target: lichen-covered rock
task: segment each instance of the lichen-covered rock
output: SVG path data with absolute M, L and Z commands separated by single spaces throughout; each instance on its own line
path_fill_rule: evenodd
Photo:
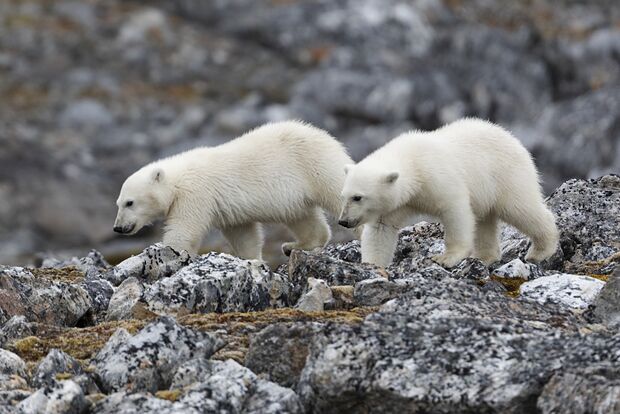
M 594 301 L 594 314 L 608 326 L 616 328 L 620 328 L 620 266 L 611 276 Z
M 147 282 L 153 282 L 171 275 L 192 262 L 190 255 L 185 251 L 178 252 L 168 246 L 163 246 L 160 242 L 144 249 L 140 254 L 131 257 L 118 264 L 101 276 L 117 287 L 124 280 L 130 277 L 134 277 Z
M 564 274 L 553 274 L 555 275 L 543 276 L 520 285 L 520 295 L 524 298 L 536 301 L 542 304 L 549 303 L 554 303 L 571 308 L 580 309 L 585 309 L 592 304 L 599 293 L 605 284 L 603 281 L 587 276 Z
M 593 364 L 578 370 L 571 370 L 553 375 L 544 388 L 537 402 L 537 408 L 542 414 L 563 413 L 579 414 L 596 413 L 620 413 L 620 368 L 597 364 Z
M 214 412 L 265 413 L 299 413 L 303 412 L 298 396 L 292 390 L 259 378 L 251 371 L 232 360 L 220 361 L 210 361 L 202 359 L 188 362 L 180 367 L 173 383 L 173 388 L 182 387 L 186 390 L 184 396 L 178 400 L 178 405 L 185 405 L 203 412 Z
M 80 270 L 87 276 L 91 276 L 103 272 L 111 266 L 109 264 L 105 259 L 101 253 L 96 250 L 91 250 L 85 257 L 73 257 L 67 260 L 60 260 L 54 257 L 46 258 L 42 261 L 41 268 L 57 268 L 74 267 Z
M 0 374 L 5 375 L 17 375 L 22 377 L 26 377 L 26 365 L 22 359 L 17 355 L 9 351 L 0 348 Z
M 511 299 L 501 294 L 480 291 L 469 283 L 449 278 L 442 281 L 420 278 L 408 293 L 385 304 L 378 313 L 370 315 L 362 325 L 357 327 L 326 325 L 321 332 L 314 335 L 310 353 L 298 386 L 299 393 L 309 412 L 339 412 L 361 410 L 383 412 L 527 412 L 535 408 L 537 399 L 550 376 L 565 369 L 586 367 L 595 362 L 611 368 L 617 366 L 620 356 L 615 350 L 620 342 L 620 336 L 607 333 L 580 335 L 578 331 L 585 321 L 552 304 L 542 306 L 535 303 Z
M 383 277 L 379 277 L 371 279 L 363 280 L 356 284 L 354 288 L 354 301 L 357 306 L 375 306 L 383 304 L 389 300 L 397 297 L 410 290 L 416 283 L 416 278 L 412 277 L 389 280 Z
M 176 368 L 186 360 L 197 357 L 209 357 L 225 344 L 220 340 L 211 334 L 199 332 L 178 325 L 175 320 L 169 317 L 162 317 L 148 325 L 135 335 L 127 339 L 125 334 L 121 332 L 110 338 L 110 343 L 103 348 L 93 360 L 97 373 L 100 377 L 103 390 L 107 392 L 126 390 L 133 392 L 147 391 L 152 392 L 169 387 Z
M 306 361 L 312 337 L 321 330 L 324 324 L 299 322 L 300 323 L 280 323 L 269 326 L 252 336 L 244 364 L 255 373 L 262 376 L 285 387 L 295 388 Z
M 12 317 L 6 323 L 0 327 L 0 347 L 3 347 L 7 342 L 27 336 L 33 335 L 33 329 L 30 322 L 28 322 L 25 316 L 21 315 L 17 315 Z
M 526 280 L 531 280 L 544 275 L 544 273 L 536 264 L 530 263 L 525 263 L 519 259 L 515 259 L 493 270 L 493 275 L 505 278 L 520 278 Z
M 192 410 L 187 407 L 178 405 L 165 399 L 157 398 L 150 394 L 146 393 L 138 393 L 116 392 L 97 402 L 91 408 L 91 413 L 102 414 L 199 414 L 203 411 Z
M 0 392 L 10 391 L 17 390 L 30 390 L 26 379 L 18 375 L 10 375 L 0 374 Z M 1 399 L 0 404 L 1 406 Z
M 326 303 L 333 300 L 332 292 L 330 288 L 324 280 L 309 277 L 308 280 L 308 291 L 304 293 L 295 306 L 295 308 L 304 311 L 323 311 Z
M 57 382 L 56 377 L 57 374 L 68 374 L 72 376 L 83 374 L 84 372 L 79 362 L 69 355 L 57 349 L 52 349 L 48 354 L 39 364 L 33 374 L 31 381 L 33 387 L 38 388 L 47 386 L 51 386 Z
M 15 390 L 0 391 L 0 413 L 5 414 L 3 413 L 11 414 L 18 413 L 17 405 L 22 401 L 27 398 L 32 394 L 32 390 L 20 389 L 13 389 Z M 3 408 L 5 411 L 1 411 Z
M 27 414 L 80 414 L 86 412 L 87 407 L 87 403 L 82 390 L 79 385 L 70 380 L 58 382 L 54 384 L 40 389 L 19 403 L 17 407 L 20 413 Z
M 99 277 L 99 274 L 89 273 L 80 285 L 86 290 L 92 301 L 91 312 L 96 319 L 97 317 L 107 310 L 111 298 L 114 293 L 114 289 L 111 283 L 106 280 Z
M 172 276 L 160 280 L 147 287 L 142 298 L 154 312 L 183 312 L 194 313 L 248 311 L 257 311 L 272 307 L 292 306 L 296 301 L 291 284 L 287 277 L 273 272 L 263 262 L 243 260 L 223 253 L 210 253 L 196 259 L 194 263 L 180 270 Z
M 466 258 L 451 270 L 452 276 L 458 279 L 467 279 L 481 281 L 485 281 L 489 279 L 490 275 L 488 266 L 478 259 L 474 258 Z
M 108 321 L 126 319 L 131 319 L 136 317 L 136 307 L 141 299 L 144 291 L 143 283 L 135 277 L 129 277 L 122 282 L 116 289 L 109 302 L 105 319 Z
M 0 307 L 9 316 L 23 315 L 30 321 L 40 322 L 54 325 L 73 326 L 91 309 L 92 299 L 83 287 L 72 283 L 61 281 L 53 281 L 47 278 L 35 276 L 28 270 L 18 267 L 0 267 Z
M 368 264 L 351 263 L 343 260 L 332 257 L 322 253 L 294 250 L 290 255 L 288 273 L 291 280 L 301 282 L 303 287 L 309 278 L 321 279 L 326 281 L 329 286 L 348 285 L 353 285 L 357 282 L 387 274 L 378 267 Z

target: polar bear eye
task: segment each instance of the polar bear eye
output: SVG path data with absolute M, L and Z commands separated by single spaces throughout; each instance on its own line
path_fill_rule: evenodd
M 133 201 L 128 201 L 125 203 L 125 207 L 131 207 L 133 205 Z
M 357 195 L 351 198 L 353 202 L 357 202 L 361 201 L 362 197 L 363 196 Z

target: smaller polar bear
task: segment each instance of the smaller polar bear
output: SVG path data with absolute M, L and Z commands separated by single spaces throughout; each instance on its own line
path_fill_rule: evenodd
M 265 222 L 278 222 L 286 224 L 298 241 L 283 244 L 282 249 L 286 255 L 293 249 L 310 249 L 323 246 L 330 240 L 331 232 L 323 211 L 327 211 L 337 218 L 342 204 L 340 193 L 345 177 L 344 166 L 352 161 L 343 146 L 325 131 L 298 121 L 286 121 L 264 125 L 220 146 L 198 148 L 148 164 L 127 178 L 122 187 L 117 202 L 118 212 L 114 226 L 114 232 L 130 235 L 157 219 L 165 219 L 163 243 L 176 249 L 196 254 L 206 232 L 213 228 L 220 228 L 236 255 L 248 259 L 261 259 L 263 242 L 261 224 Z
M 489 122 L 477 119 L 462 119 L 431 132 L 414 131 L 400 135 L 355 165 L 345 167 L 347 174 L 342 193 L 345 203 L 338 223 L 346 227 L 364 226 L 362 237 L 362 260 L 385 267 L 391 263 L 398 238 L 397 233 L 413 214 L 426 214 L 436 217 L 444 224 L 446 252 L 433 258 L 440 264 L 450 268 L 472 254 L 489 264 L 501 258 L 497 225 L 500 220 L 512 225 L 531 238 L 532 244 L 525 259 L 537 262 L 544 260 L 555 252 L 558 241 L 558 233 L 553 214 L 545 207 L 539 183 L 537 170 L 529 153 L 516 138 L 502 128 Z

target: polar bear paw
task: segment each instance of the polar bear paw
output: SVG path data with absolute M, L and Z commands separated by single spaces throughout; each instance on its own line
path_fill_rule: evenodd
M 452 268 L 458 264 L 468 256 L 466 254 L 458 253 L 446 253 L 438 255 L 432 257 L 432 260 L 439 264 L 443 267 L 448 268 Z

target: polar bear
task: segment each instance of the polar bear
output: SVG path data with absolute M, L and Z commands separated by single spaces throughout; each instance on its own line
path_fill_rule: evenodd
M 544 260 L 555 252 L 558 241 L 558 233 L 553 215 L 545 206 L 535 165 L 529 153 L 516 138 L 502 128 L 484 120 L 465 118 L 430 132 L 413 131 L 400 135 L 355 165 L 345 166 L 346 176 L 342 194 L 345 203 L 338 223 L 346 227 L 364 226 L 362 234 L 362 260 L 382 266 L 391 264 L 397 241 L 397 233 L 414 213 L 435 216 L 443 223 L 445 231 L 445 253 L 433 258 L 441 265 L 451 267 L 472 254 L 489 264 L 501 258 L 497 226 L 500 220 L 512 225 L 531 238 L 532 244 L 526 256 L 527 260 L 537 262 Z
M 165 220 L 163 243 L 176 249 L 196 254 L 206 232 L 213 228 L 220 228 L 236 256 L 249 259 L 261 259 L 263 237 L 261 222 L 283 222 L 294 234 L 296 241 L 282 244 L 283 252 L 288 255 L 292 249 L 310 249 L 324 246 L 332 235 L 323 210 L 337 217 L 342 205 L 340 193 L 345 177 L 344 166 L 352 161 L 344 147 L 325 131 L 299 121 L 285 121 L 263 125 L 229 142 L 215 147 L 202 147 L 159 160 L 145 166 L 126 179 L 117 200 L 118 212 L 114 226 L 114 232 L 131 235 L 160 217 Z

